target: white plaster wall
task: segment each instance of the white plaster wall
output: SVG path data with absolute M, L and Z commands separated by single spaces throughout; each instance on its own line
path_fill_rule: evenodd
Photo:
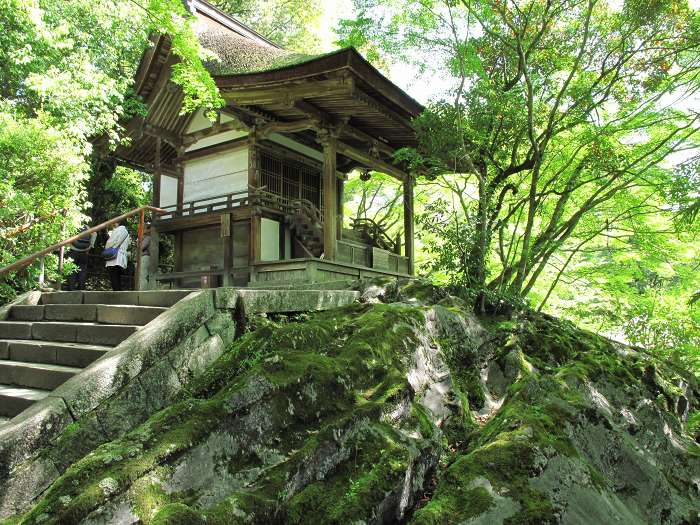
M 199 140 L 187 148 L 186 149 L 187 152 L 199 150 L 205 147 L 211 146 L 246 136 L 249 134 L 245 131 L 231 130 L 204 138 Z
M 261 220 L 261 261 L 275 261 L 280 259 L 280 223 L 276 221 L 263 217 Z
M 186 202 L 224 195 L 240 191 L 247 191 L 248 185 L 248 148 L 239 148 L 187 161 L 184 165 L 184 201 Z
M 197 110 L 193 116 L 186 129 L 186 133 L 191 133 L 209 128 L 212 126 L 212 122 L 204 116 L 204 112 L 201 110 Z M 220 120 L 222 124 L 233 120 L 231 117 L 225 114 L 221 114 Z
M 177 188 L 178 182 L 176 178 L 164 175 L 161 175 L 160 201 L 159 206 L 162 207 L 173 206 L 177 204 Z

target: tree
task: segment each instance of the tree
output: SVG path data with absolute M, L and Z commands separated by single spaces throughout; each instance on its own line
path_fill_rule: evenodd
M 434 68 L 451 73 L 456 81 L 452 99 L 435 102 L 417 122 L 420 146 L 401 155 L 414 168 L 438 177 L 440 186 L 454 195 L 455 208 L 447 210 L 460 218 L 450 222 L 470 225 L 453 237 L 462 245 L 450 262 L 442 259 L 455 279 L 475 288 L 487 287 L 521 296 L 530 292 L 552 257 L 632 216 L 659 211 L 649 200 L 669 178 L 661 163 L 672 153 L 691 146 L 697 127 L 697 116 L 659 103 L 674 93 L 693 94 L 699 61 L 695 15 L 679 2 L 627 2 L 621 11 L 613 11 L 605 1 L 545 0 L 494 2 L 408 1 L 392 3 L 389 16 L 376 17 L 374 2 L 359 0 L 357 25 L 347 21 L 344 30 L 362 31 L 377 46 L 406 60 L 414 49 L 419 61 L 431 54 Z
M 217 108 L 223 103 L 213 80 L 201 62 L 208 55 L 201 47 L 191 27 L 192 19 L 181 0 L 110 0 L 99 2 L 84 0 L 0 0 L 0 118 L 3 122 L 0 168 L 4 208 L 0 226 L 6 234 L 0 246 L 0 257 L 4 265 L 75 232 L 89 211 L 84 185 L 89 172 L 93 138 L 105 136 L 113 147 L 120 139 L 120 122 L 144 108 L 130 90 L 139 60 L 153 33 L 169 34 L 173 52 L 180 59 L 173 69 L 173 81 L 180 85 L 185 95 L 184 112 L 200 107 L 206 110 Z M 10 284 L 17 290 L 30 285 L 29 274 L 21 273 Z M 103 191 L 117 181 L 106 181 Z
M 216 0 L 212 2 L 226 12 L 237 17 L 263 35 L 277 44 L 296 51 L 309 53 L 320 52 L 321 42 L 318 33 L 318 26 L 322 24 L 323 4 L 320 0 Z

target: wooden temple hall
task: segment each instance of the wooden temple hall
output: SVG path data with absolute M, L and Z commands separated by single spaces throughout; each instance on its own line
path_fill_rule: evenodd
M 316 57 L 286 51 L 202 0 L 187 2 L 197 17 L 196 29 L 203 46 L 215 52 L 220 59 L 207 64 L 226 102 L 213 123 L 200 112 L 181 116 L 182 91 L 170 81 L 170 70 L 176 59 L 170 54 L 169 39 L 160 36 L 142 58 L 134 86 L 148 106 L 147 116 L 135 118 L 126 126 L 132 142 L 115 153 L 120 161 L 153 174 L 153 204 L 167 212 L 154 218 L 151 228 L 151 255 L 148 270 L 158 287 L 259 286 L 344 280 L 383 275 L 404 276 L 413 274 L 413 178 L 391 159 L 397 149 L 416 144 L 412 121 L 423 107 L 384 77 L 352 47 Z M 371 169 L 396 177 L 403 191 L 404 230 L 401 236 L 391 236 L 369 220 L 343 224 L 343 188 L 348 176 L 366 176 Z M 158 241 L 167 235 L 172 237 L 170 265 L 159 264 Z

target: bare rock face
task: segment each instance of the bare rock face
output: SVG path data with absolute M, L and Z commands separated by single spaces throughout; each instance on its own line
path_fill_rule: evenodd
M 234 341 L 203 375 L 188 382 L 178 400 L 123 437 L 100 446 L 69 466 L 25 514 L 12 518 L 11 523 L 156 524 L 289 524 L 616 523 L 696 523 L 700 516 L 700 450 L 686 423 L 700 408 L 695 377 L 645 354 L 623 347 L 549 317 L 527 313 L 510 318 L 476 318 L 462 301 L 435 287 L 419 284 L 379 283 L 361 290 L 366 303 L 295 318 L 251 319 L 251 331 Z

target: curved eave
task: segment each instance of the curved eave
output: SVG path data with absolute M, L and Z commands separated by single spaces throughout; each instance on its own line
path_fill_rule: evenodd
M 345 48 L 303 62 L 265 71 L 227 75 L 214 76 L 217 86 L 222 90 L 255 86 L 262 86 L 287 81 L 299 80 L 309 77 L 346 69 L 351 71 L 374 90 L 377 94 L 402 110 L 411 118 L 417 117 L 425 108 L 388 79 L 365 59 L 353 48 Z

